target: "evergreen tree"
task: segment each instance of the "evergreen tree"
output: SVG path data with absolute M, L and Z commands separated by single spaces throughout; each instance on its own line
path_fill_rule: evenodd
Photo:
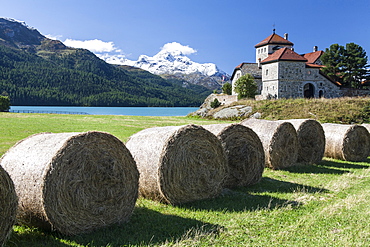
M 222 88 L 222 92 L 225 94 L 230 95 L 232 94 L 232 86 L 229 82 L 225 82 L 227 83 L 223 84 Z
M 331 44 L 330 48 L 326 48 L 325 52 L 321 57 L 322 64 L 323 63 L 326 67 L 322 68 L 322 71 L 333 80 L 339 82 L 343 85 L 343 67 L 342 69 L 344 62 L 344 47 L 340 45 L 336 44 Z
M 10 107 L 10 100 L 8 96 L 4 96 L 0 95 L 0 111 L 9 111 Z
M 327 47 L 324 53 L 321 57 L 322 62 L 326 67 L 323 68 L 323 72 L 327 74 L 330 78 L 341 83 L 344 87 L 361 88 L 361 81 L 368 78 L 367 61 L 367 56 L 365 50 L 360 46 L 354 43 L 347 43 L 345 47 L 337 44 L 332 44 L 329 49 Z
M 360 46 L 354 43 L 346 44 L 345 52 L 344 65 L 343 64 L 344 75 L 343 79 L 346 84 L 354 88 L 361 88 L 361 81 L 368 78 L 368 72 L 367 68 L 369 67 L 367 64 L 367 56 L 365 50 Z
M 235 82 L 235 92 L 238 93 L 238 99 L 245 98 L 254 98 L 255 94 L 256 96 L 257 87 L 256 82 L 255 84 L 254 77 L 250 74 L 246 74 L 242 76 Z

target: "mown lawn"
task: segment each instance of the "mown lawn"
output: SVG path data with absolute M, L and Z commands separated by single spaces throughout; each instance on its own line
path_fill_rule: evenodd
M 299 166 L 284 170 L 277 171 L 266 169 L 261 182 L 255 186 L 226 190 L 218 198 L 200 201 L 178 206 L 167 205 L 140 198 L 129 222 L 122 225 L 116 225 L 87 234 L 70 237 L 63 236 L 57 233 L 50 233 L 34 228 L 16 226 L 7 246 L 156 246 L 370 246 L 369 218 L 370 214 L 370 160 L 363 162 L 346 162 L 325 158 L 323 162 L 310 166 Z M 0 113 L 0 153 L 2 154 L 18 141 L 32 134 L 43 132 L 75 132 L 95 130 L 109 132 L 125 142 L 131 135 L 145 128 L 156 126 L 219 123 L 215 121 L 181 117 L 98 116 Z

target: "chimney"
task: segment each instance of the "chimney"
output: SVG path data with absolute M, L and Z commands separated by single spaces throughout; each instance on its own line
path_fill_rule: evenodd
M 313 48 L 313 52 L 317 52 L 318 50 L 318 46 L 314 46 Z
M 288 33 L 285 33 L 284 35 L 284 39 L 287 40 L 288 40 Z

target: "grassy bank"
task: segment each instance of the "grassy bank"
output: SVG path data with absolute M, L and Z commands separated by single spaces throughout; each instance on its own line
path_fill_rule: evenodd
M 200 201 L 178 206 L 172 206 L 140 198 L 129 222 L 79 236 L 68 237 L 55 233 L 45 232 L 36 228 L 16 226 L 7 246 L 158 246 L 366 246 L 370 241 L 370 229 L 368 225 L 368 217 L 370 213 L 370 159 L 366 162 L 346 162 L 330 159 L 326 159 L 320 163 L 310 166 L 301 166 L 279 171 L 266 169 L 261 182 L 255 186 L 227 190 L 218 198 Z M 180 125 L 189 123 L 200 124 L 219 123 L 215 121 L 182 117 L 97 116 L 0 113 L 0 153 L 2 154 L 18 141 L 32 134 L 42 132 L 76 132 L 94 130 L 109 132 L 125 142 L 131 135 L 145 128 L 157 126 Z
M 370 122 L 370 97 L 361 97 L 355 98 L 343 97 L 345 98 L 325 99 L 326 98 L 318 99 L 306 99 L 302 98 L 298 99 L 290 99 L 268 100 L 257 101 L 253 100 L 243 100 L 233 103 L 233 105 L 247 105 L 252 107 L 252 111 L 247 117 L 257 112 L 261 113 L 261 117 L 264 119 L 274 120 L 278 120 L 300 118 L 312 118 L 322 122 L 345 123 L 345 124 Z M 214 110 L 218 111 L 222 109 L 221 107 Z

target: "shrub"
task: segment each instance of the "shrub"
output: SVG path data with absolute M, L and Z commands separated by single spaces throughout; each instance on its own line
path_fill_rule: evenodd
M 4 112 L 5 111 L 9 111 L 10 107 L 10 100 L 8 96 L 1 96 L 0 94 L 0 111 Z
M 212 101 L 210 105 L 212 108 L 216 108 L 220 106 L 221 104 L 217 98 L 215 98 L 214 101 Z

